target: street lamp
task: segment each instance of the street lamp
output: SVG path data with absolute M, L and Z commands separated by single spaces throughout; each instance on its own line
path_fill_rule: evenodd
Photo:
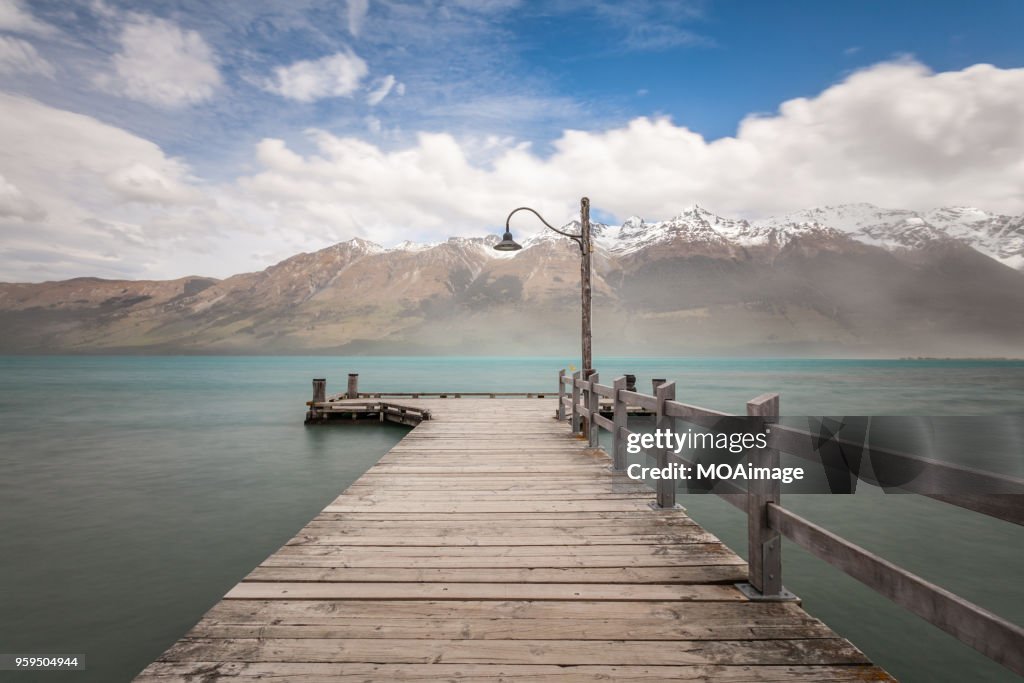
M 581 230 L 578 236 L 558 229 L 551 225 L 536 211 L 529 207 L 520 207 L 513 210 L 507 217 L 505 231 L 501 241 L 493 247 L 500 251 L 516 251 L 523 247 L 514 241 L 510 229 L 510 220 L 515 213 L 525 210 L 534 214 L 547 228 L 576 242 L 580 249 L 581 255 L 582 358 L 582 378 L 587 379 L 593 371 L 592 364 L 591 301 L 592 297 L 591 286 L 591 265 L 592 255 L 589 212 L 589 198 L 583 197 L 580 201 L 580 218 Z

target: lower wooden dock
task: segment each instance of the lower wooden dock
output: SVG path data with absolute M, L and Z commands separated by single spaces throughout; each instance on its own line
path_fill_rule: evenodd
M 519 680 L 591 681 L 595 680 L 854 681 L 893 680 L 852 645 L 792 602 L 751 602 L 732 584 L 746 580 L 747 563 L 679 510 L 651 510 L 654 492 L 608 469 L 611 459 L 553 419 L 554 399 L 402 399 L 403 405 L 431 414 L 292 539 L 236 585 L 201 621 L 135 679 L 144 682 L 240 680 L 306 681 Z

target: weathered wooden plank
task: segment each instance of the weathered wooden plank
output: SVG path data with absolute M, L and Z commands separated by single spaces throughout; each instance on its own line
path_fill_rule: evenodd
M 746 579 L 746 566 L 739 564 L 689 566 L 585 568 L 509 568 L 505 565 L 491 568 L 376 568 L 370 573 L 364 568 L 267 567 L 257 567 L 243 580 L 259 582 L 364 582 L 371 579 L 375 582 L 462 583 L 591 583 L 614 584 L 735 583 Z
M 410 639 L 302 638 L 198 639 L 185 638 L 174 645 L 161 657 L 161 661 L 209 661 L 362 662 L 427 664 L 432 663 L 485 663 L 577 665 L 709 665 L 868 664 L 866 658 L 847 641 L 839 638 L 731 641 L 677 641 L 669 648 L 662 642 L 610 640 L 442 640 Z
M 602 501 L 567 501 L 547 502 L 494 500 L 490 501 L 469 501 L 462 503 L 426 502 L 422 503 L 408 503 L 401 501 L 374 504 L 344 501 L 339 503 L 333 503 L 324 508 L 324 512 L 356 512 L 366 510 L 397 512 L 424 512 L 428 513 L 447 512 L 455 513 L 464 512 L 478 513 L 499 512 L 556 512 L 576 510 L 589 511 L 619 511 L 640 510 L 646 507 L 646 501 L 625 499 Z
M 658 554 L 651 552 L 644 554 L 552 554 L 550 547 L 542 546 L 549 551 L 546 556 L 538 554 L 513 556 L 470 554 L 446 554 L 412 555 L 380 552 L 375 549 L 365 553 L 357 553 L 339 546 L 291 546 L 302 553 L 277 552 L 260 564 L 265 567 L 330 567 L 375 568 L 392 567 L 403 568 L 413 566 L 423 569 L 468 568 L 528 568 L 536 570 L 547 568 L 589 568 L 670 567 L 730 565 L 745 567 L 747 563 L 723 546 L 718 546 L 720 552 Z
M 385 615 L 375 615 L 374 620 L 338 617 L 329 624 L 320 625 L 280 623 L 276 618 L 269 623 L 234 624 L 202 621 L 185 636 L 191 638 L 223 639 L 246 638 L 327 639 L 350 638 L 377 639 L 445 639 L 483 640 L 522 639 L 525 632 L 534 640 L 654 640 L 667 641 L 690 640 L 769 640 L 835 638 L 834 632 L 820 622 L 804 621 L 788 617 L 775 623 L 751 623 L 746 619 L 728 622 L 691 625 L 621 619 L 521 619 L 509 620 L 487 619 L 390 619 Z
M 656 527 L 667 525 L 692 525 L 696 523 L 677 510 L 667 511 L 645 510 L 621 512 L 605 511 L 547 513 L 543 512 L 523 513 L 428 513 L 406 512 L 381 512 L 370 509 L 343 513 L 322 512 L 316 517 L 316 521 L 342 521 L 360 524 L 383 522 L 414 524 L 419 521 L 436 523 L 442 526 L 464 522 L 474 522 L 530 526 L 539 525 L 577 524 L 582 526 L 603 525 L 613 527 L 617 524 L 649 524 Z
M 804 623 L 816 621 L 795 603 L 761 602 L 680 602 L 668 601 L 617 602 L 576 600 L 560 601 L 456 601 L 402 600 L 384 601 L 355 599 L 342 601 L 288 600 L 238 600 L 222 601 L 212 608 L 205 618 L 220 623 L 253 623 L 330 624 L 337 618 L 369 620 L 450 620 L 467 619 L 509 621 L 520 620 L 596 620 L 621 619 L 655 625 L 683 625 L 695 629 L 725 624 L 780 624 L 785 622 Z M 523 632 L 515 637 L 526 638 L 527 634 Z
M 400 599 L 507 600 L 565 600 L 569 599 L 623 601 L 650 600 L 746 601 L 744 595 L 732 585 L 644 584 L 526 584 L 476 583 L 311 583 L 289 582 L 242 582 L 225 594 L 225 599 L 379 599 L 383 600 Z
M 551 532 L 582 533 L 595 536 L 611 535 L 660 533 L 664 530 L 696 530 L 701 528 L 690 520 L 658 523 L 654 522 L 641 523 L 627 520 L 617 520 L 613 526 L 605 520 L 561 520 L 555 519 L 523 520 L 464 520 L 458 521 L 424 520 L 418 523 L 414 520 L 398 521 L 375 521 L 369 528 L 366 522 L 358 520 L 338 520 L 322 519 L 318 517 L 308 524 L 300 533 L 340 533 L 360 535 L 379 532 L 389 533 L 395 530 L 411 533 L 432 533 L 457 534 L 480 533 L 508 533 L 511 529 L 538 534 Z
M 595 536 L 561 533 L 547 533 L 542 536 L 477 535 L 451 536 L 440 535 L 411 537 L 403 533 L 396 533 L 390 536 L 330 535 L 301 535 L 290 540 L 286 545 L 318 545 L 356 547 L 364 546 L 417 547 L 435 548 L 437 553 L 443 553 L 445 548 L 455 546 L 474 548 L 488 546 L 546 546 L 551 547 L 584 546 L 588 547 L 647 545 L 674 543 L 709 543 L 715 540 L 714 536 L 706 532 L 689 535 L 662 534 L 654 535 Z
M 894 680 L 879 668 L 867 666 L 709 666 L 589 666 L 460 664 L 417 664 L 246 662 L 200 661 L 196 662 L 158 662 L 149 666 L 137 680 L 141 683 L 195 683 L 223 678 L 242 683 L 249 681 L 306 681 L 310 683 L 385 681 L 411 682 L 450 680 L 495 683 L 501 681 L 556 681 L 560 683 L 591 683 L 596 680 L 632 681 L 638 683 L 662 683 L 667 680 L 680 681 L 719 681 L 723 683 L 780 683 L 793 681 L 802 683 L 828 681 L 839 683 Z
M 549 557 L 561 555 L 568 556 L 658 556 L 665 557 L 672 556 L 687 557 L 692 554 L 717 549 L 728 550 L 718 541 L 712 543 L 696 544 L 665 543 L 608 545 L 604 544 L 564 546 L 556 555 L 551 546 L 540 543 L 518 546 L 487 545 L 471 546 L 446 546 L 441 553 L 436 546 L 366 546 L 324 545 L 284 545 L 274 555 L 336 555 L 340 557 L 361 554 L 374 554 L 382 557 L 389 555 L 409 557 Z

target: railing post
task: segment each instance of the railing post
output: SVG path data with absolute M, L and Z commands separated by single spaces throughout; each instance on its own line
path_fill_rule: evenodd
M 580 412 L 580 421 L 579 434 L 587 436 L 589 442 L 590 424 L 590 417 L 589 415 L 591 391 L 589 388 L 589 384 L 591 377 L 596 372 L 592 369 L 583 368 L 582 373 L 582 379 L 588 383 L 588 388 L 582 390 L 582 405 L 585 410 Z
M 348 373 L 348 382 L 346 396 L 350 399 L 358 398 L 358 373 Z
M 580 433 L 579 409 L 580 391 L 577 381 L 580 379 L 581 371 L 575 371 L 572 375 L 572 387 L 571 426 L 572 432 L 576 434 Z
M 620 395 L 621 391 L 626 390 L 628 383 L 628 377 L 619 377 L 613 381 L 613 421 L 614 425 L 613 434 L 613 471 L 623 471 L 626 467 L 626 443 L 622 430 L 627 427 L 627 405 L 625 401 Z
M 763 597 L 781 596 L 783 592 L 782 582 L 781 535 L 769 527 L 768 514 L 768 503 L 780 503 L 780 482 L 775 479 L 751 479 L 748 484 L 747 503 L 748 525 L 748 565 L 749 583 Z M 780 402 L 778 394 L 764 394 L 747 403 L 747 416 L 762 419 L 750 421 L 750 430 L 763 429 L 766 425 L 777 422 Z M 780 466 L 780 458 L 778 449 L 769 448 L 752 451 L 751 466 L 775 468 Z
M 655 394 L 657 400 L 656 409 L 656 430 L 671 430 L 673 426 L 673 419 L 665 413 L 665 402 L 675 399 L 675 382 L 664 382 L 656 387 Z M 670 508 L 675 507 L 676 479 L 657 479 L 656 496 L 656 505 L 660 508 Z M 667 448 L 662 448 L 656 450 L 656 462 L 659 469 L 667 467 L 669 463 L 669 452 Z
M 599 426 L 593 416 L 598 415 L 600 397 L 598 393 L 593 389 L 593 385 L 599 381 L 599 375 L 596 371 L 591 374 L 589 378 L 591 389 L 589 390 L 587 406 L 588 412 L 588 421 L 587 425 L 588 443 L 589 447 L 597 447 L 599 443 Z
M 558 398 L 557 411 L 556 413 L 558 421 L 565 421 L 565 411 L 563 401 L 565 395 L 564 386 L 565 369 L 560 369 L 558 375 Z

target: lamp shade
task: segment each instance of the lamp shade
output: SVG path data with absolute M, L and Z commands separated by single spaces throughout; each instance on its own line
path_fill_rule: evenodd
M 514 241 L 510 231 L 506 230 L 500 242 L 494 245 L 493 249 L 500 251 L 514 251 L 522 249 L 522 246 Z

